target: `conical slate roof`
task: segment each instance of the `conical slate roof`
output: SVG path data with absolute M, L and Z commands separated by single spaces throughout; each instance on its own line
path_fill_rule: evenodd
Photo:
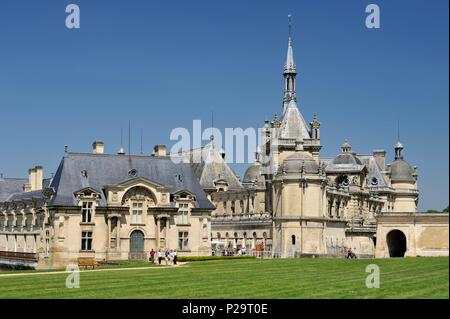
M 297 104 L 295 100 L 291 100 L 288 105 L 285 111 L 281 122 L 280 131 L 280 138 L 299 139 L 309 139 L 311 136 L 307 125 L 302 115 L 298 109 Z
M 223 158 L 220 149 L 212 142 L 202 148 L 191 150 L 183 155 L 192 166 L 196 176 L 200 183 L 203 189 L 215 189 L 216 187 L 215 182 L 219 180 L 224 180 L 228 185 L 228 189 L 233 190 L 238 190 L 243 188 L 236 174 L 226 162 Z

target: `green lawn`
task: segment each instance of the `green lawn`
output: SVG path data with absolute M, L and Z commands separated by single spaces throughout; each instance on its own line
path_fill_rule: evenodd
M 244 260 L 196 262 L 178 268 L 159 268 L 121 271 L 87 272 L 81 273 L 81 289 L 65 289 L 65 274 L 37 275 L 18 277 L 0 277 L 0 298 L 191 298 L 349 298 L 449 298 L 449 258 L 406 258 L 400 259 L 355 260 L 336 259 Z M 365 272 L 367 264 L 375 264 L 380 267 L 381 277 L 381 287 L 377 289 L 367 289 L 365 283 L 367 273 Z

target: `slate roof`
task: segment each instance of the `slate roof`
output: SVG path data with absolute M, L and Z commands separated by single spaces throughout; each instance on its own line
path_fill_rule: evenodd
M 23 185 L 27 183 L 28 183 L 28 179 L 14 178 L 7 178 L 5 179 L 0 179 L 0 202 L 3 202 L 7 200 L 12 194 L 19 193 L 23 192 Z
M 297 104 L 295 100 L 291 100 L 288 105 L 284 112 L 280 127 L 280 137 L 290 139 L 309 139 L 311 138 L 308 126 L 302 115 L 298 109 Z
M 25 201 L 36 200 L 39 206 L 44 204 L 44 197 L 42 189 L 41 191 L 24 192 L 12 194 L 6 201 L 11 202 L 20 202 Z
M 399 158 L 390 164 L 391 166 L 391 179 L 392 181 L 403 182 L 415 182 L 414 174 L 414 170 L 409 163 L 404 160 L 400 158 Z
M 91 187 L 101 193 L 103 193 L 104 186 L 118 184 L 136 178 L 144 178 L 170 187 L 170 193 L 172 194 L 182 190 L 188 190 L 196 195 L 196 208 L 214 209 L 214 207 L 207 197 L 197 179 L 191 166 L 186 163 L 175 163 L 168 157 L 114 155 L 98 154 L 66 153 L 50 185 L 56 192 L 49 204 L 53 206 L 72 206 L 76 205 L 75 192 L 87 187 Z M 106 200 L 104 195 L 100 201 L 100 206 L 106 206 Z M 131 170 L 135 170 L 136 174 L 131 176 L 129 174 Z M 86 172 L 87 177 L 83 176 L 82 172 Z M 177 178 L 181 175 L 181 179 Z
M 196 149 L 186 152 L 181 155 L 193 167 L 195 174 L 201 185 L 205 189 L 215 189 L 216 187 L 214 182 L 220 179 L 225 180 L 228 184 L 228 190 L 239 190 L 243 188 L 239 179 L 235 173 L 222 157 L 222 155 L 219 148 L 212 142 L 202 148 Z
M 369 187 L 389 187 L 389 183 L 382 172 L 382 169 L 379 168 L 376 162 L 374 157 L 371 155 L 359 155 L 359 154 L 355 156 L 360 162 L 362 166 L 367 168 L 368 174 L 367 176 L 369 180 Z M 338 172 L 346 173 L 348 168 L 343 166 L 341 171 L 339 171 L 339 167 L 333 163 L 334 158 L 320 158 L 320 161 L 326 164 L 325 171 L 329 172 L 332 170 L 333 173 L 340 173 Z M 373 178 L 377 178 L 378 184 L 376 185 L 370 185 Z M 360 165 L 356 165 L 359 167 L 354 167 L 360 169 Z M 338 164 L 343 165 L 345 164 Z
M 389 184 L 386 180 L 384 174 L 382 174 L 382 171 L 379 166 L 378 166 L 374 157 L 370 155 L 358 155 L 358 157 L 361 161 L 368 169 L 368 171 L 369 187 L 374 186 L 383 187 L 387 187 L 390 185 Z M 372 185 L 371 182 L 374 177 L 378 181 L 377 185 Z

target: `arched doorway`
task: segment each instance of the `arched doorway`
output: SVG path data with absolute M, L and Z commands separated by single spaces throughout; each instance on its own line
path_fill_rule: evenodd
M 130 259 L 145 259 L 146 257 L 144 249 L 144 235 L 142 231 L 136 230 L 131 233 L 130 238 Z
M 398 230 L 391 230 L 387 235 L 387 243 L 389 251 L 389 256 L 392 257 L 404 257 L 407 248 L 406 241 L 406 237 L 404 233 L 402 231 Z

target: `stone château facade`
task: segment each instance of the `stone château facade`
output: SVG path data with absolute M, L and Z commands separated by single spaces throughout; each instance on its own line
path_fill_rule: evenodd
M 178 249 L 180 255 L 206 255 L 236 251 L 245 246 L 248 253 L 259 249 L 274 257 L 342 256 L 346 247 L 352 247 L 359 256 L 380 257 L 412 255 L 448 255 L 448 214 L 425 215 L 416 213 L 419 196 L 417 170 L 404 160 L 402 143 L 396 142 L 394 161 L 387 165 L 386 150 L 374 150 L 372 154 L 357 154 L 346 141 L 333 159 L 321 157 L 320 122 L 315 114 L 308 125 L 297 106 L 296 77 L 292 41 L 289 36 L 287 57 L 284 69 L 284 93 L 282 115 L 264 123 L 262 145 L 241 181 L 225 161 L 223 155 L 213 142 L 202 148 L 178 154 L 184 161 L 174 161 L 163 145 L 157 145 L 152 156 L 127 155 L 121 150 L 115 155 L 105 154 L 103 141 L 93 143 L 93 152 L 88 154 L 66 152 L 54 176 L 46 180 L 41 165 L 30 169 L 28 179 L 0 178 L 0 264 L 18 264 L 41 268 L 56 267 L 75 262 L 80 257 L 90 257 L 104 261 L 122 259 L 146 258 L 148 250 Z

